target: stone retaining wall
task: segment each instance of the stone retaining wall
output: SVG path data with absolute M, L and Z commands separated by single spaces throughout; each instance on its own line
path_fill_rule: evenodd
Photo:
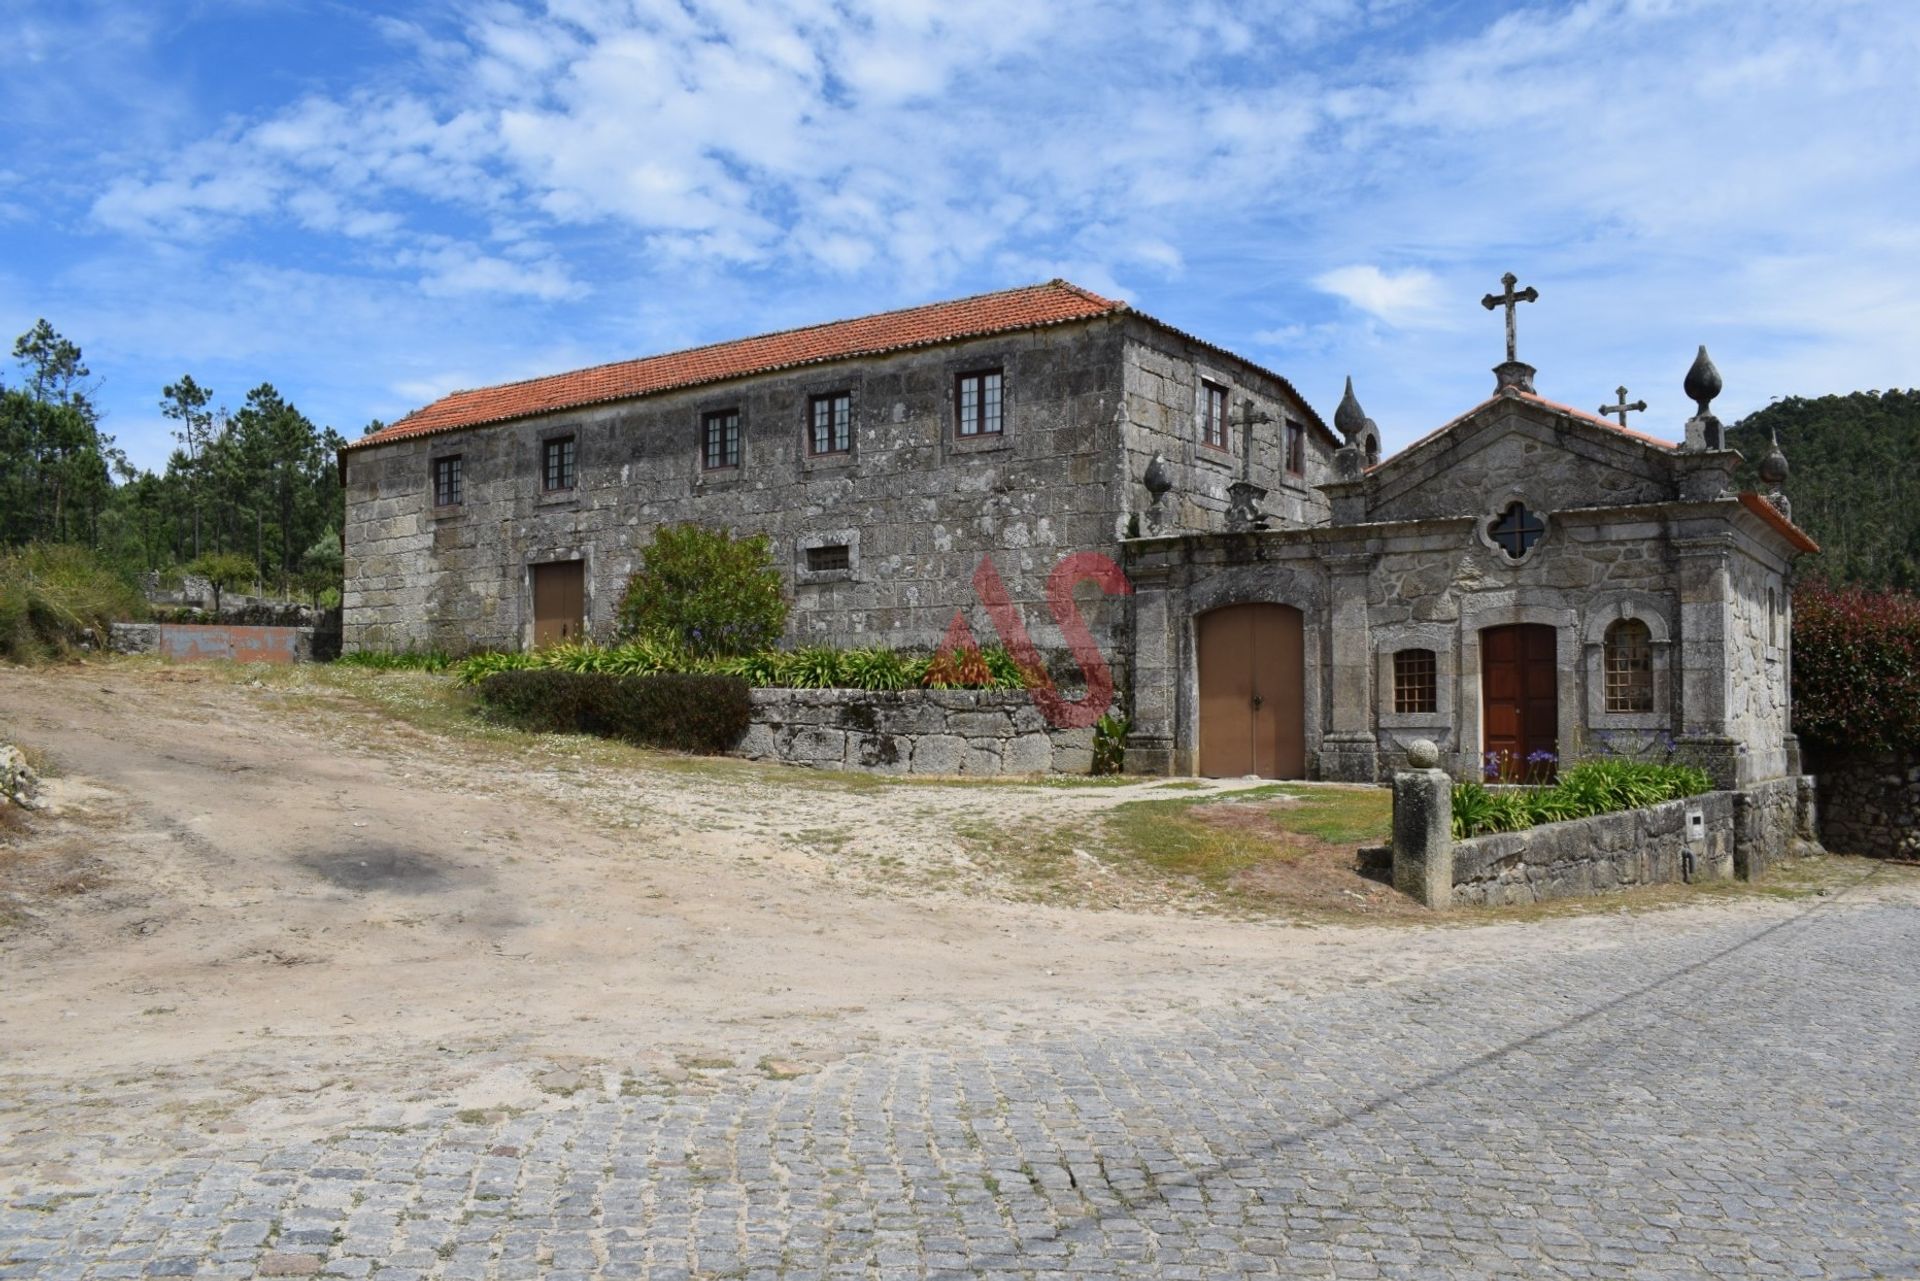
M 1879 857 L 1920 859 L 1920 752 L 1892 753 L 1840 753 L 1808 752 L 1822 794 L 1821 831 L 1827 846 L 1838 852 Z
M 1086 774 L 1091 771 L 1093 729 L 1063 730 L 1049 727 L 1025 692 L 943 691 L 923 690 L 897 691 L 754 689 L 751 726 L 734 754 L 757 760 L 876 773 L 958 775 Z
M 1650 807 L 1456 841 L 1450 840 L 1450 779 L 1439 770 L 1411 770 L 1395 775 L 1394 884 L 1432 906 L 1525 904 L 1654 884 L 1725 879 L 1761 880 L 1776 861 L 1818 851 L 1813 778 L 1788 776 L 1736 790 L 1718 791 Z M 1420 824 L 1402 823 L 1400 811 L 1410 801 L 1419 802 Z

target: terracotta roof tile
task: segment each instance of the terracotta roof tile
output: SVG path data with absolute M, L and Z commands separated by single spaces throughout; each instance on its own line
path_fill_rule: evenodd
M 349 445 L 351 449 L 402 439 L 845 358 L 867 356 L 968 338 L 1094 318 L 1126 310 L 1126 305 L 1057 279 L 1043 284 L 794 329 L 481 389 L 456 391 Z
M 1752 492 L 1743 492 L 1738 495 L 1740 501 L 1746 508 L 1771 526 L 1800 551 L 1810 553 L 1819 553 L 1821 549 L 1817 542 L 1782 513 L 1765 496 Z

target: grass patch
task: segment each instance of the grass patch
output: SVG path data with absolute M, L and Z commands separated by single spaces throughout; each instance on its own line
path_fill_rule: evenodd
M 1382 788 L 1337 789 L 1274 785 L 1248 789 L 1217 798 L 1159 798 L 1122 803 L 1106 817 L 1103 845 L 1112 857 L 1144 863 L 1161 872 L 1198 880 L 1217 890 L 1240 871 L 1276 859 L 1292 861 L 1307 851 L 1307 843 L 1278 839 L 1290 835 L 1310 838 L 1313 843 L 1354 847 L 1386 840 L 1391 830 L 1391 793 Z

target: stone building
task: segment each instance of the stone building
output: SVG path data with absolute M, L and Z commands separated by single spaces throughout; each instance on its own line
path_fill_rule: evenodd
M 1817 547 L 1787 518 L 1785 499 L 1732 492 L 1736 455 L 1709 410 L 1719 381 L 1703 351 L 1687 384 L 1699 407 L 1678 445 L 1542 398 L 1513 350 L 1508 282 L 1509 352 L 1489 399 L 1387 460 L 1349 385 L 1331 431 L 1283 377 L 1125 306 L 1058 282 L 449 396 L 350 446 L 341 460 L 348 497 L 346 646 L 514 647 L 608 629 L 620 588 L 655 525 L 686 519 L 771 535 L 791 581 L 791 641 L 934 647 L 958 612 L 986 640 L 1001 620 L 981 604 L 998 583 L 1057 672 L 1074 671 L 1068 644 L 1080 624 L 1117 676 L 1116 704 L 1131 718 L 1131 769 L 1373 781 L 1399 762 L 1414 739 L 1434 739 L 1455 774 L 1550 772 L 1554 760 L 1598 750 L 1663 750 L 1671 738 L 1730 787 L 1798 773 L 1787 707 L 1792 562 Z M 1064 557 L 1092 551 L 1121 564 L 1131 591 L 1108 593 L 1083 581 L 1067 600 L 1047 589 Z
M 488 389 L 454 393 L 347 447 L 341 459 L 347 498 L 345 648 L 517 648 L 580 633 L 607 635 L 621 591 L 656 525 L 687 520 L 771 536 L 789 580 L 791 642 L 935 648 L 958 610 L 968 613 L 983 643 L 994 638 L 975 584 L 987 559 L 1039 647 L 1070 669 L 1046 584 L 1063 556 L 1092 550 L 1118 558 L 1123 538 L 1145 518 L 1190 530 L 1226 529 L 1231 486 L 1245 478 L 1263 488 L 1278 519 L 1293 526 L 1325 522 L 1336 437 L 1284 378 L 1175 328 L 1059 280 L 1047 284 L 752 338 Z M 1076 606 L 1101 651 L 1125 669 L 1126 600 L 1083 588 Z M 1140 479 L 1157 455 L 1177 497 L 1151 514 Z

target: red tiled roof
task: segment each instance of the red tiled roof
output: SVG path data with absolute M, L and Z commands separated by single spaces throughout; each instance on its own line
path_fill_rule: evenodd
M 969 338 L 1094 318 L 1126 310 L 1126 305 L 1057 279 L 1047 283 L 773 333 L 481 389 L 456 391 L 347 446 L 351 449 L 437 432 L 496 422 L 834 360 L 872 355 Z
M 1740 501 L 1746 508 L 1771 526 L 1800 551 L 1810 553 L 1820 553 L 1819 544 L 1782 513 L 1765 496 L 1752 492 L 1743 492 L 1738 495 Z

